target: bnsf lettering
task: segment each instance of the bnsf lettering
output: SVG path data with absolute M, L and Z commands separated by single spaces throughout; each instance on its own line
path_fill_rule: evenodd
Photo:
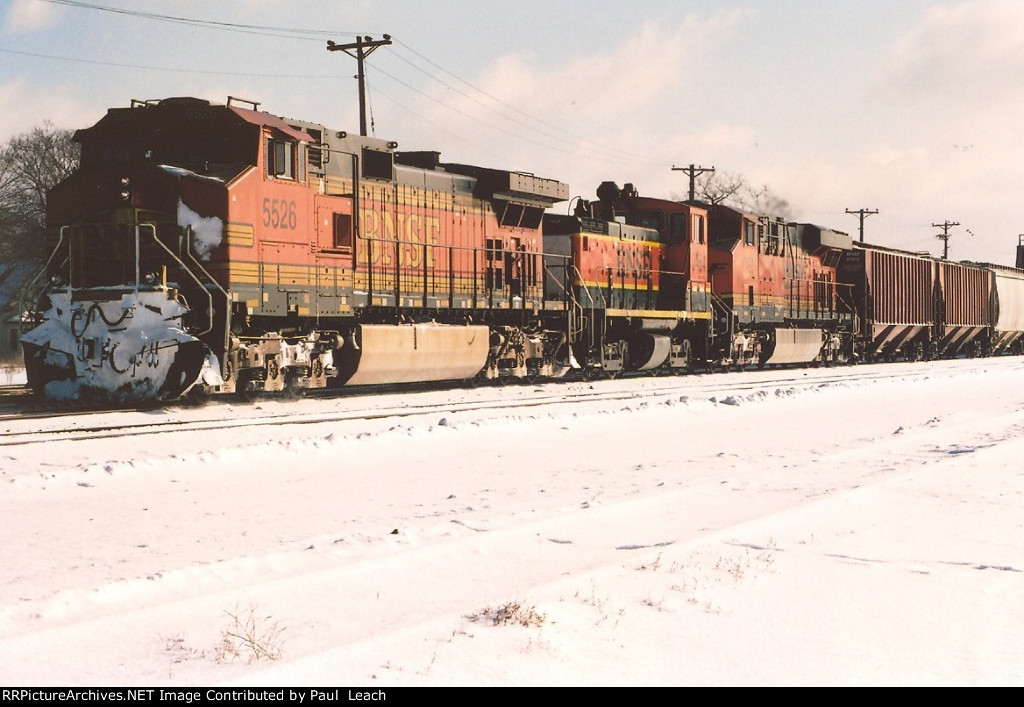
M 264 198 L 262 211 L 263 215 L 263 226 L 269 228 L 295 230 L 298 218 L 295 200 Z
M 402 265 L 411 268 L 422 267 L 424 251 L 426 250 L 426 266 L 432 269 L 436 264 L 434 249 L 428 247 L 424 249 L 423 243 L 430 247 L 439 243 L 440 222 L 437 217 L 385 211 L 381 212 L 367 209 L 361 211 L 362 223 L 362 236 L 370 240 L 370 247 L 363 249 L 362 262 L 370 261 L 374 264 L 391 265 L 394 259 L 395 245 L 386 241 L 398 240 L 399 257 Z
M 651 277 L 653 269 L 653 260 L 652 251 L 647 249 L 642 250 L 618 248 L 616 252 L 617 256 L 617 270 L 627 275 L 635 275 L 640 278 L 647 279 Z

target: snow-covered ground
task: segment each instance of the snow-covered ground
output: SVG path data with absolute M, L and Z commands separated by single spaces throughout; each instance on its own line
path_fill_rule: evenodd
M 388 395 L 370 403 L 383 417 L 331 421 L 331 413 L 368 404 L 365 399 L 312 400 L 68 417 L 66 429 L 180 420 L 279 416 L 275 424 L 37 444 L 11 444 L 36 421 L 0 419 L 0 685 L 350 685 L 1023 685 L 1024 669 L 1024 360 L 1006 359 L 769 372 Z M 487 407 L 494 395 L 536 404 L 515 409 Z M 449 404 L 415 417 L 397 414 L 433 402 Z M 622 394 L 596 402 L 580 397 L 592 391 Z M 836 372 L 883 377 L 834 380 Z M 456 402 L 477 400 L 479 409 L 461 410 Z

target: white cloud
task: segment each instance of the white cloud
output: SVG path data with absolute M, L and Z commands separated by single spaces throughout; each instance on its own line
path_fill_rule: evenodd
M 1024 70 L 1024 4 L 1014 0 L 977 0 L 950 7 L 942 7 L 929 10 L 923 21 L 904 35 L 894 50 L 881 80 L 895 92 L 909 100 L 943 104 L 947 110 L 956 110 L 959 104 L 982 99 L 999 99 L 1006 96 L 1007 90 L 1017 96 L 1024 88 L 1017 79 Z
M 59 8 L 53 4 L 36 0 L 13 0 L 9 9 L 3 25 L 5 33 L 14 34 L 33 31 L 47 27 L 55 20 L 59 13 Z
M 679 176 L 668 170 L 677 154 L 689 159 L 709 158 L 720 152 L 751 144 L 754 135 L 750 127 L 696 112 L 692 97 L 706 91 L 707 66 L 714 63 L 746 21 L 756 14 L 750 11 L 722 11 L 710 17 L 684 16 L 672 22 L 644 22 L 629 34 L 609 35 L 589 45 L 591 52 L 556 62 L 523 52 L 503 55 L 482 68 L 478 76 L 466 78 L 486 95 L 452 81 L 452 87 L 433 92 L 434 101 L 423 99 L 416 108 L 418 135 L 410 135 L 409 123 L 403 123 L 403 144 L 423 143 L 456 161 L 472 161 L 512 169 L 523 169 L 570 182 L 573 193 L 589 194 L 603 180 L 635 181 L 649 194 L 678 186 Z

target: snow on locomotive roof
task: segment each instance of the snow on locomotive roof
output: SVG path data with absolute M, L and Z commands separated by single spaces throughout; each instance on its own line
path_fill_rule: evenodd
M 224 179 L 214 176 L 199 174 L 193 171 L 180 167 L 162 164 L 157 167 L 163 171 L 169 174 L 180 177 L 187 177 L 200 179 L 204 179 L 220 183 L 224 183 Z

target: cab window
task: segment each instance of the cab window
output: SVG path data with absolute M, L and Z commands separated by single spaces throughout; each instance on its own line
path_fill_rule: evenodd
M 267 176 L 274 178 L 292 180 L 297 180 L 297 166 L 304 167 L 304 163 L 300 164 L 297 158 L 299 144 L 295 141 L 268 137 L 266 141 L 266 154 Z M 298 178 L 305 176 L 299 173 Z

